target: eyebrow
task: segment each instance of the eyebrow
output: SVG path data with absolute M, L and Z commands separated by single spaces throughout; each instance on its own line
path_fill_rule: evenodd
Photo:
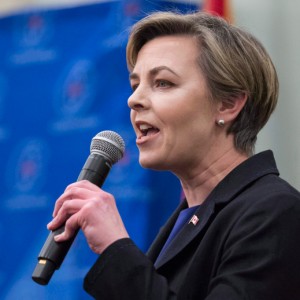
M 154 76 L 158 74 L 160 71 L 165 70 L 169 71 L 170 72 L 176 76 L 179 77 L 179 75 L 174 71 L 168 67 L 163 65 L 161 66 L 155 67 L 149 71 L 150 75 L 150 76 Z M 134 73 L 130 73 L 129 78 L 131 80 L 137 79 L 139 78 L 138 74 L 133 72 Z

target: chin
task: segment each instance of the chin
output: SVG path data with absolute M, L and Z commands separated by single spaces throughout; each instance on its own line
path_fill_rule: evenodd
M 142 167 L 147 169 L 158 170 L 162 171 L 163 170 L 167 170 L 167 169 L 164 163 L 160 160 L 150 159 L 149 157 L 145 158 L 141 157 L 139 158 L 139 162 Z

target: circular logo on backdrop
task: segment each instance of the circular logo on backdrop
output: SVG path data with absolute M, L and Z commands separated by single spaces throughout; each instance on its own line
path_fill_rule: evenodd
M 10 61 L 14 64 L 21 65 L 33 63 L 39 63 L 48 62 L 54 60 L 57 56 L 56 50 L 49 47 L 57 44 L 50 45 L 51 40 L 53 36 L 53 27 L 51 19 L 47 12 L 37 12 L 19 16 L 13 20 L 15 20 L 14 27 L 13 36 L 15 47 L 11 52 Z
M 44 14 L 36 12 L 16 18 L 15 29 L 15 40 L 18 46 L 29 48 L 30 47 L 34 47 L 39 46 L 44 43 L 48 41 L 51 35 L 51 31 L 52 26 L 49 25 L 50 21 L 48 17 Z
M 92 101 L 95 94 L 95 71 L 92 63 L 88 60 L 79 60 L 69 68 L 63 76 L 64 80 L 60 81 L 61 84 L 57 91 L 57 95 L 55 103 L 55 107 L 57 112 L 66 116 L 70 116 L 81 115 L 87 111 L 90 106 Z
M 30 139 L 25 141 L 24 141 L 17 145 L 9 161 L 8 168 L 8 185 L 14 188 L 15 192 L 22 193 L 34 192 L 39 191 L 42 185 L 45 175 L 46 155 L 47 150 L 44 142 L 38 139 Z
M 68 131 L 96 128 L 99 127 L 99 115 L 92 111 L 88 112 L 95 98 L 97 85 L 96 86 L 97 78 L 97 73 L 94 64 L 88 60 L 83 59 L 75 62 L 62 73 L 62 75 L 58 81 L 55 91 L 53 104 L 57 119 L 50 124 L 50 128 L 57 133 L 64 133 Z

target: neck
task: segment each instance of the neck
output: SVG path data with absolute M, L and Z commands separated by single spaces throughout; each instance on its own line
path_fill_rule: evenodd
M 240 153 L 232 147 L 228 150 L 217 156 L 208 160 L 206 158 L 204 162 L 198 164 L 192 169 L 184 173 L 184 176 L 179 176 L 184 193 L 189 207 L 195 206 L 203 203 L 207 197 L 211 192 L 223 178 L 227 175 L 236 167 L 249 157 L 248 156 Z

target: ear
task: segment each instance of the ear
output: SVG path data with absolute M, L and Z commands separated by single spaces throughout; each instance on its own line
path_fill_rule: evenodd
M 245 105 L 248 98 L 247 94 L 246 93 L 242 93 L 240 94 L 234 96 L 234 97 L 220 101 L 217 105 L 217 118 L 216 122 L 218 122 L 218 120 L 224 120 L 225 124 L 231 123 L 238 115 Z

